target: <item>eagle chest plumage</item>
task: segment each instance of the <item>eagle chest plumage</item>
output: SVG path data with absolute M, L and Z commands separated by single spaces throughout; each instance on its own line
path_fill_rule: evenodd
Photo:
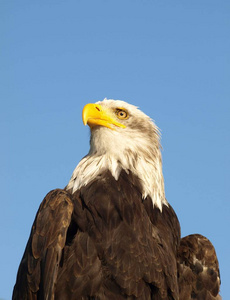
M 55 299 L 74 299 L 75 294 L 86 298 L 91 295 L 100 299 L 137 299 L 151 299 L 154 294 L 162 299 L 168 299 L 172 296 L 178 295 L 176 265 L 176 247 L 179 237 L 179 225 L 176 217 L 171 208 L 163 207 L 164 213 L 171 214 L 170 222 L 175 230 L 171 232 L 170 224 L 166 224 L 163 216 L 159 209 L 153 209 L 149 215 L 149 209 L 152 205 L 150 198 L 143 201 L 138 180 L 134 175 L 122 172 L 117 182 L 108 171 L 89 184 L 72 195 L 74 207 L 71 227 L 72 231 L 67 234 L 68 244 L 64 250 L 62 259 L 63 267 L 61 265 L 57 281 Z

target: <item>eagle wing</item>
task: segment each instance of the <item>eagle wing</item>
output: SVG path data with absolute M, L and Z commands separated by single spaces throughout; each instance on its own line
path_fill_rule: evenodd
M 18 270 L 17 279 L 13 293 L 13 300 L 23 299 L 27 300 L 44 299 L 54 299 L 54 287 L 57 277 L 58 268 L 61 260 L 62 252 L 66 242 L 67 231 L 71 221 L 71 217 L 73 209 L 73 204 L 71 199 L 66 191 L 60 189 L 56 189 L 48 193 L 42 202 L 36 216 L 24 254 Z
M 219 267 L 217 258 L 215 250 L 212 244 L 208 239 L 201 235 L 197 234 L 193 234 L 185 237 L 181 239 L 180 246 L 178 252 L 178 280 L 181 300 L 197 299 L 208 300 L 220 300 L 221 298 L 219 294 L 220 284 L 220 278 Z

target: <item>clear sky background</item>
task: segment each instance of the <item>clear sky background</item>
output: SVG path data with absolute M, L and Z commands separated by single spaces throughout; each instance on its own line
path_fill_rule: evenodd
M 213 242 L 218 255 L 222 280 L 221 294 L 225 300 L 229 299 L 230 239 L 229 155 L 230 141 L 230 1 L 196 0 L 84 0 L 22 1 L 0 0 L 0 34 L 1 54 L 0 99 L 1 103 L 0 116 L 1 145 L 0 150 L 0 175 L 1 189 L 0 212 L 0 299 L 10 300 L 17 271 L 37 209 L 44 196 L 52 189 L 65 187 L 76 165 L 89 150 L 89 129 L 82 124 L 81 113 L 83 106 L 87 103 L 101 100 L 105 97 L 124 100 L 138 106 L 155 120 L 161 129 L 163 150 L 163 167 L 167 199 L 174 208 L 180 220 L 183 236 L 192 233 L 200 233 L 206 236 Z

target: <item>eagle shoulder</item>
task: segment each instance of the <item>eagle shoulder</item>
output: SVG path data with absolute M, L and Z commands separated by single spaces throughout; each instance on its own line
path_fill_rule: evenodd
M 56 281 L 58 269 L 61 258 L 62 250 L 65 247 L 67 231 L 71 221 L 71 217 L 73 210 L 73 204 L 69 194 L 65 190 L 57 189 L 48 193 L 42 202 L 40 206 L 34 221 L 29 239 L 18 271 L 17 278 L 13 293 L 13 300 L 20 299 L 37 299 L 38 290 L 40 299 L 53 299 L 54 287 Z
M 185 237 L 181 239 L 177 260 L 178 260 L 178 283 L 180 291 L 180 299 L 185 300 L 193 299 L 214 300 L 222 300 L 219 294 L 220 284 L 220 279 L 219 266 L 215 250 L 211 242 L 205 237 L 199 234 L 193 234 Z

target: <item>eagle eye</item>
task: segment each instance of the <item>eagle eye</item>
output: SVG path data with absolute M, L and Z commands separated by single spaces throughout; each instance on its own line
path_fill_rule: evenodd
M 119 119 L 123 119 L 123 120 L 128 118 L 129 116 L 127 111 L 123 109 L 117 109 L 116 112 L 116 114 Z

